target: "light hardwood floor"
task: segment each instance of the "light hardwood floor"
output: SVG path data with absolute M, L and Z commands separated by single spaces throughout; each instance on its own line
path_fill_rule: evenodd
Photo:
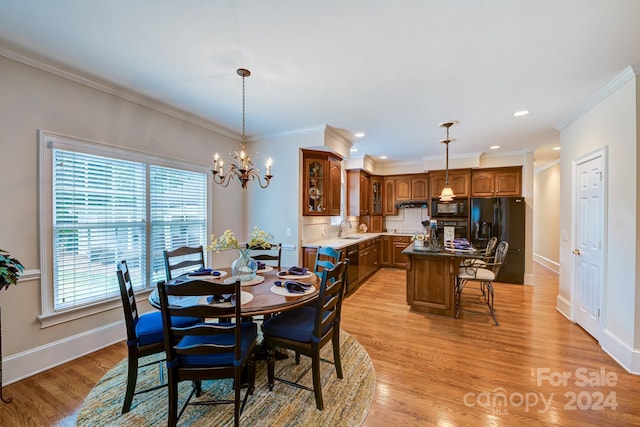
M 535 264 L 535 286 L 497 284 L 495 305 L 500 326 L 495 327 L 490 316 L 463 314 L 458 320 L 409 312 L 405 300 L 404 270 L 383 269 L 344 301 L 342 327 L 363 345 L 373 361 L 377 378 L 376 395 L 364 426 L 514 426 L 518 425 L 599 426 L 621 426 L 640 425 L 640 377 L 629 374 L 607 355 L 590 336 L 555 310 L 558 283 L 557 275 Z M 4 388 L 4 396 L 13 398 L 13 404 L 0 404 L 0 425 L 5 427 L 22 426 L 72 426 L 85 397 L 101 376 L 126 355 L 125 345 L 121 343 Z M 568 375 L 563 385 L 561 378 Z

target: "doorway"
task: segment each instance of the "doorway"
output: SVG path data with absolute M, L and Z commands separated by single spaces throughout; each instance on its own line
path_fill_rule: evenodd
M 606 150 L 603 148 L 574 161 L 574 177 L 575 189 L 574 204 L 575 208 L 574 273 L 575 280 L 574 317 L 576 322 L 598 341 L 601 330 L 600 316 L 603 305 L 604 257 L 604 249 L 606 245 L 604 234 L 606 217 L 605 213 L 606 183 Z

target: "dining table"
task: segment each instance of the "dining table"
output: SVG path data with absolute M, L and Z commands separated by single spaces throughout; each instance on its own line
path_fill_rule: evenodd
M 243 316 L 250 317 L 263 315 L 268 316 L 272 314 L 289 310 L 308 304 L 318 298 L 320 280 L 311 270 L 307 270 L 304 274 L 300 274 L 299 267 L 297 272 L 289 274 L 290 268 L 278 268 L 267 266 L 257 271 L 255 278 L 241 282 L 241 312 Z M 232 276 L 230 268 L 213 269 L 212 274 L 200 275 L 183 274 L 167 282 L 169 284 L 178 286 L 182 283 L 193 280 L 202 280 L 214 283 L 231 285 L 235 282 L 236 278 Z M 277 286 L 276 281 L 282 285 L 289 280 L 314 285 L 303 293 L 291 293 L 283 286 Z M 201 297 L 170 297 L 169 304 L 186 306 L 202 303 Z M 149 295 L 149 303 L 154 307 L 160 309 L 158 290 L 154 289 Z M 211 301 L 219 301 L 215 299 Z

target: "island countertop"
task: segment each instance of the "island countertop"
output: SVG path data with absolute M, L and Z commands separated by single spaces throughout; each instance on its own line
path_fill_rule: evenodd
M 432 251 L 421 249 L 416 249 L 413 242 L 403 250 L 401 254 L 410 255 L 419 255 L 439 257 L 454 257 L 463 259 L 472 258 L 483 258 L 481 251 L 469 252 L 453 251 L 442 249 L 438 251 Z

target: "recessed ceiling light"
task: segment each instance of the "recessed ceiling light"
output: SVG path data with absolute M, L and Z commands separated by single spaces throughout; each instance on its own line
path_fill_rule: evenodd
M 553 147 L 552 150 L 556 151 L 561 150 L 561 147 L 559 146 L 555 146 L 557 147 Z
M 530 111 L 528 110 L 520 110 L 513 113 L 514 118 L 515 117 L 519 117 L 524 116 L 530 114 Z
M 350 150 L 350 152 L 358 152 L 358 149 L 355 147 L 351 147 Z
M 385 155 L 383 155 L 379 157 L 381 158 L 379 159 L 385 159 L 389 158 Z
M 357 138 L 361 138 L 365 136 L 365 133 L 361 132 L 357 132 L 359 133 L 355 133 L 354 136 Z
M 502 147 L 499 145 L 494 145 L 489 147 L 491 150 L 496 150 Z

